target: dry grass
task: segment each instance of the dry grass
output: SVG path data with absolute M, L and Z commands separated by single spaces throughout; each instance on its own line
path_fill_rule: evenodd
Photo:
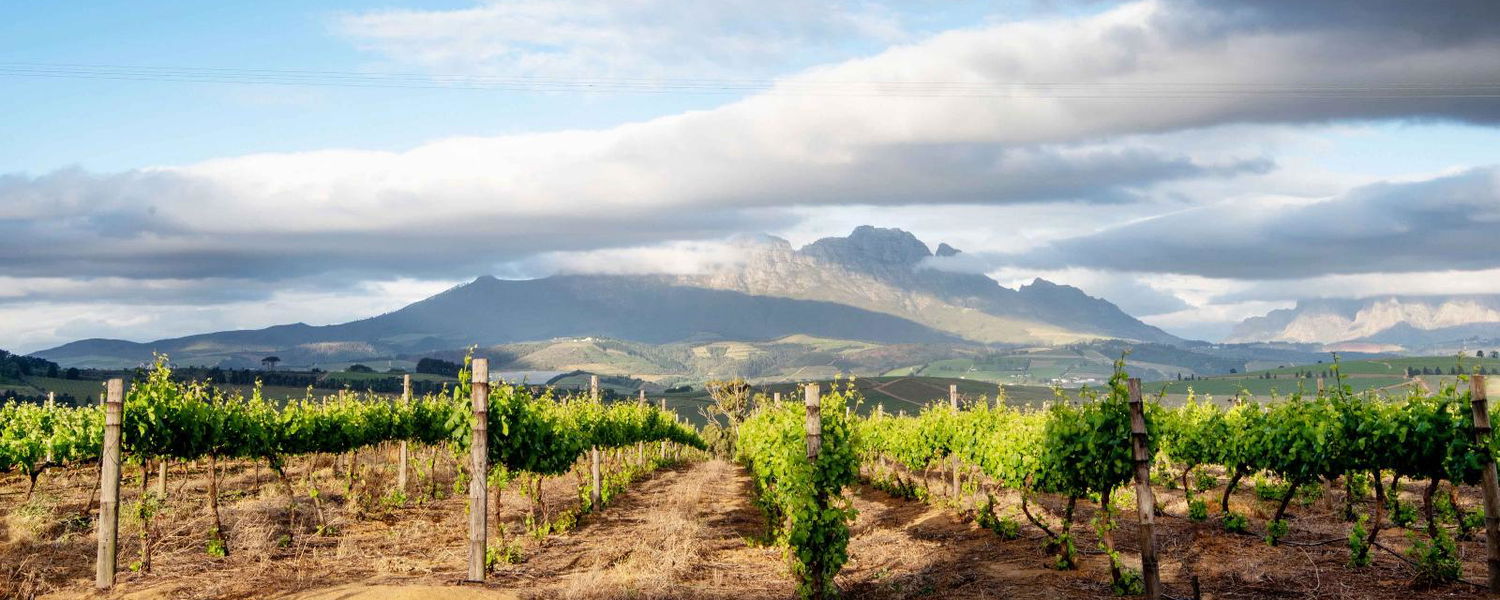
M 696 471 L 674 484 L 670 492 L 656 495 L 648 506 L 640 508 L 639 521 L 631 536 L 621 536 L 619 541 L 626 546 L 610 554 L 619 555 L 615 560 L 598 562 L 589 570 L 570 578 L 562 594 L 564 598 L 586 600 L 618 598 L 662 598 L 685 586 L 685 576 L 689 575 L 703 553 L 701 541 L 703 527 L 699 514 L 706 471 Z
M 574 530 L 537 540 L 525 535 L 522 519 L 533 503 L 513 487 L 501 496 L 501 528 L 524 545 L 524 563 L 502 567 L 483 588 L 453 587 L 464 569 L 465 500 L 459 495 L 395 506 L 380 501 L 390 487 L 389 456 L 367 451 L 354 493 L 345 494 L 345 468 L 332 469 L 329 458 L 295 460 L 291 474 L 300 498 L 290 513 L 282 487 L 268 471 L 243 463 L 228 464 L 223 475 L 223 514 L 232 555 L 214 558 L 204 552 L 209 522 L 203 464 L 195 470 L 173 469 L 168 504 L 155 523 L 152 573 L 121 572 L 117 598 L 220 598 L 303 597 L 398 598 L 407 585 L 439 597 L 480 597 L 486 593 L 525 598 L 672 599 L 787 598 L 794 590 L 781 550 L 753 542 L 764 534 L 763 516 L 753 507 L 746 473 L 719 460 L 663 471 L 638 483 L 602 512 L 590 515 Z M 1109 598 L 1107 562 L 1088 523 L 1097 507 L 1080 502 L 1074 530 L 1082 554 L 1078 571 L 1051 571 L 1038 530 L 1025 524 L 1021 540 L 1004 540 L 974 525 L 968 516 L 978 497 L 964 497 L 958 509 L 900 500 L 863 485 L 845 493 L 860 514 L 852 529 L 850 560 L 837 581 L 851 598 Z M 1182 491 L 1156 488 L 1166 515 L 1156 519 L 1163 577 L 1170 595 L 1187 597 L 1189 578 L 1198 576 L 1207 598 L 1479 598 L 1480 590 L 1461 584 L 1422 590 L 1411 588 L 1411 571 L 1400 559 L 1377 550 L 1374 567 L 1347 568 L 1346 525 L 1337 515 L 1342 490 L 1308 506 L 1293 504 L 1290 541 L 1329 544 L 1267 546 L 1254 536 L 1224 534 L 1215 523 L 1218 490 L 1209 491 L 1211 523 L 1196 524 L 1180 517 L 1188 509 Z M 78 519 L 91 501 L 93 470 L 81 468 L 47 473 L 34 501 L 21 505 L 25 481 L 12 475 L 0 480 L 0 598 L 78 598 L 92 589 L 93 525 Z M 554 514 L 576 503 L 576 473 L 544 481 L 543 502 Z M 1233 499 L 1235 510 L 1252 515 L 1252 531 L 1263 531 L 1270 505 L 1253 497 L 1248 484 Z M 1117 530 L 1117 545 L 1129 563 L 1137 563 L 1133 511 L 1125 510 Z M 139 551 L 139 520 L 122 518 L 121 566 L 134 562 Z M 1466 578 L 1483 580 L 1483 543 L 1461 542 Z M 302 482 L 311 481 L 320 488 L 329 535 L 317 535 L 318 518 Z M 128 517 L 139 494 L 139 473 L 128 469 L 121 517 Z M 1042 496 L 1033 507 L 1053 524 L 1059 522 L 1064 499 Z M 996 489 L 997 513 L 1020 520 L 1015 493 Z M 437 489 L 452 494 L 453 463 L 440 459 Z M 1408 546 L 1407 532 L 1387 528 L 1380 539 L 1398 552 Z M 1465 488 L 1460 493 L 1465 508 L 1477 507 L 1477 490 Z M 413 476 L 413 497 L 430 488 L 424 476 Z M 1402 501 L 1419 502 L 1415 486 L 1404 484 Z

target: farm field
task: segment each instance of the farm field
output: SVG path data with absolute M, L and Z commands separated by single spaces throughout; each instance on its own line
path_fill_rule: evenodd
M 888 413 L 895 414 L 902 412 L 914 413 L 933 402 L 947 402 L 950 385 L 957 385 L 961 397 L 966 402 L 993 401 L 1001 385 L 993 383 L 968 379 L 936 377 L 881 376 L 853 378 L 854 383 L 864 400 L 856 409 L 860 414 L 871 414 L 881 407 Z M 653 398 L 664 397 L 669 407 L 693 422 L 702 424 L 700 410 L 711 402 L 708 392 L 702 388 L 686 392 L 648 395 Z M 1056 398 L 1052 388 L 1039 386 L 1003 385 L 1007 402 L 1010 406 L 1039 406 Z M 801 393 L 801 386 L 807 383 L 818 383 L 825 391 L 850 380 L 827 378 L 794 383 L 770 383 L 753 385 L 756 392 L 768 395 L 780 393 L 787 399 Z
M 481 496 L 490 531 L 482 584 L 457 585 L 476 576 L 468 559 L 470 506 L 465 401 L 435 395 L 394 403 L 389 397 L 344 395 L 274 407 L 213 395 L 160 367 L 130 388 L 120 522 L 120 568 L 110 598 L 253 598 L 272 590 L 284 598 L 638 598 L 822 597 L 823 588 L 851 597 L 1051 598 L 1137 596 L 1144 566 L 1133 501 L 1137 489 L 1152 491 L 1161 585 L 1175 598 L 1196 586 L 1213 598 L 1312 597 L 1482 597 L 1485 572 L 1481 493 L 1468 471 L 1432 471 L 1480 456 L 1463 428 L 1469 393 L 1449 389 L 1372 405 L 1337 394 L 1223 410 L 1199 403 L 1152 408 L 1149 435 L 1158 451 L 1148 488 L 1132 487 L 1125 403 L 1125 372 L 1044 412 L 1033 409 L 1055 396 L 1049 388 L 1006 388 L 1006 405 L 976 401 L 997 391 L 991 383 L 935 378 L 895 377 L 823 382 L 819 427 L 806 430 L 799 386 L 756 389 L 793 398 L 754 409 L 729 439 L 717 417 L 699 434 L 648 406 L 629 401 L 602 404 L 592 395 L 556 400 L 500 384 L 490 390 L 489 492 Z M 0 597 L 71 598 L 92 593 L 98 488 L 99 408 L 10 406 L 0 436 L 0 565 Z M 397 484 L 397 444 L 410 439 L 411 473 L 406 485 Z M 186 431 L 217 422 L 201 445 L 151 431 Z M 947 385 L 959 385 L 960 407 L 946 405 Z M 1459 453 L 1433 459 L 1422 448 Z
M 206 483 L 202 467 L 173 466 L 163 528 L 149 574 L 123 571 L 115 598 L 261 598 L 271 589 L 281 598 L 400 598 L 400 590 L 420 590 L 420 598 L 788 598 L 794 591 L 779 549 L 764 543 L 765 518 L 753 504 L 750 479 L 738 465 L 717 460 L 667 467 L 632 485 L 602 512 L 585 517 L 574 530 L 539 538 L 525 533 L 524 517 L 532 502 L 513 487 L 500 494 L 499 511 L 509 535 L 521 545 L 524 562 L 500 568 L 483 587 L 463 586 L 465 498 L 452 494 L 453 462 L 441 457 L 436 470 L 437 498 L 418 490 L 406 506 L 387 506 L 364 498 L 351 505 L 343 490 L 343 474 L 326 458 L 293 462 L 292 477 L 321 486 L 331 532 L 321 536 L 308 529 L 283 548 L 274 535 L 284 505 L 269 472 L 241 462 L 226 466 L 221 484 L 231 555 L 219 558 L 203 552 L 203 531 L 212 524 L 201 509 Z M 1050 570 L 1040 531 L 1026 524 L 1019 539 L 1005 540 L 972 521 L 986 490 L 996 494 L 999 514 L 1018 516 L 1019 497 L 981 484 L 960 499 L 929 503 L 895 497 L 863 482 L 845 492 L 858 516 L 850 526 L 849 561 L 838 580 L 850 598 L 1111 598 L 1105 557 L 1085 551 L 1077 571 Z M 1316 543 L 1343 536 L 1346 525 L 1337 515 L 1338 493 L 1296 506 L 1298 534 L 1290 542 L 1317 544 L 1268 547 L 1253 536 L 1222 533 L 1214 523 L 1195 524 L 1182 517 L 1188 508 L 1179 489 L 1159 489 L 1164 516 L 1157 519 L 1158 542 L 1164 553 L 1163 578 L 1171 594 L 1184 594 L 1196 574 L 1206 598 L 1338 597 L 1383 598 L 1484 598 L 1483 590 L 1464 584 L 1413 591 L 1409 566 L 1391 553 L 1379 552 L 1369 568 L 1349 568 L 1343 543 Z M 25 478 L 0 478 L 0 506 L 4 506 L 3 593 L 17 597 L 69 599 L 91 594 L 93 538 L 73 516 L 85 506 L 95 472 L 82 467 L 51 474 L 34 502 L 23 504 Z M 392 485 L 388 450 L 361 453 L 357 492 L 367 498 Z M 544 487 L 546 505 L 562 508 L 577 500 L 573 480 L 556 477 Z M 1260 522 L 1275 508 L 1246 488 L 1234 495 L 1231 505 Z M 1483 541 L 1462 542 L 1464 577 L 1483 581 Z M 123 518 L 121 559 L 134 560 L 137 526 Z M 1034 509 L 1056 521 L 1065 507 L 1062 497 L 1043 497 Z M 1411 544 L 1399 531 L 1385 538 L 1392 551 L 1401 552 Z M 1093 548 L 1098 542 L 1088 527 L 1079 527 L 1078 547 Z M 124 503 L 132 503 L 139 478 L 127 470 Z M 1477 491 L 1464 486 L 1459 502 L 1470 509 L 1478 503 Z M 1420 490 L 1408 484 L 1401 494 L 1406 502 L 1419 502 Z M 1128 510 L 1117 527 L 1124 533 L 1135 529 Z M 317 517 L 303 504 L 298 513 L 310 527 Z M 1219 494 L 1225 481 L 1220 473 L 1205 495 Z M 1121 535 L 1119 548 L 1132 552 L 1131 536 Z M 1093 510 L 1085 505 L 1078 516 L 1086 522 Z M 425 471 L 415 487 L 428 487 Z M 934 471 L 931 480 L 942 481 L 946 473 Z M 301 469 L 317 462 L 311 476 Z

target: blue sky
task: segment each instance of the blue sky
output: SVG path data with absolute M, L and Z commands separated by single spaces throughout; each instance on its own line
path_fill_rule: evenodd
M 1040 276 L 1081 287 L 1179 335 L 1219 339 L 1238 321 L 1309 297 L 1500 292 L 1500 265 L 1456 251 L 1493 243 L 1493 228 L 1453 226 L 1499 218 L 1500 33 L 1493 29 L 1494 3 L 1453 0 L 1437 11 L 1417 3 L 1256 0 L 1232 10 L 1205 0 L 811 3 L 777 0 L 708 3 L 513 0 L 370 4 L 347 2 L 102 2 L 61 10 L 41 2 L 0 5 L 0 248 L 0 347 L 28 352 L 82 337 L 153 338 L 296 321 L 334 323 L 392 309 L 482 273 L 533 274 L 594 268 L 597 262 L 639 261 L 638 271 L 745 233 L 772 233 L 802 244 L 865 223 L 906 229 L 962 248 L 1007 285 Z M 1274 226 L 1273 217 L 1336 206 L 1388 217 L 1310 227 Z M 1250 230 L 1302 262 L 1296 269 L 1260 269 L 1269 255 L 1230 239 Z M 484 89 L 372 87 L 371 81 L 394 76 L 425 85 L 457 76 Z M 1177 223 L 1210 214 L 1225 227 L 1211 239 Z M 319 85 L 245 84 L 248 75 L 307 78 Z M 624 93 L 622 81 L 652 81 L 649 93 Z M 706 86 L 711 93 L 683 93 L 683 84 Z M 533 89 L 496 89 L 501 80 Z M 233 82 L 205 82 L 211 71 Z
M 0 76 L 0 112 L 7 114 L 0 154 L 0 173 L 41 173 L 68 166 L 111 171 L 253 153 L 299 151 L 339 147 L 398 150 L 449 136 L 486 136 L 564 129 L 605 127 L 724 104 L 737 94 L 568 94 L 490 90 L 397 89 Z M 351 72 L 419 72 L 423 70 L 360 47 L 357 39 L 340 30 L 342 19 L 389 5 L 360 2 L 304 2 L 270 0 L 249 3 L 105 1 L 67 10 L 45 3 L 6 3 L 0 9 L 0 63 L 22 63 L 27 70 L 47 73 L 46 64 L 65 64 Z M 903 24 L 912 40 L 928 32 L 1045 12 L 1062 13 L 1090 8 L 1019 2 L 914 2 L 882 7 Z M 889 41 L 850 36 L 731 76 L 763 80 L 816 65 L 879 52 Z M 398 5 L 404 9 L 441 11 L 468 8 L 472 2 L 411 2 Z

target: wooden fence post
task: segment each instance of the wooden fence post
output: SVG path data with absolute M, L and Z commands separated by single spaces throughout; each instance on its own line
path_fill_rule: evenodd
M 598 447 L 594 445 L 591 449 L 591 468 L 592 486 L 590 498 L 592 511 L 597 511 L 601 509 L 602 501 L 600 455 Z M 590 384 L 590 390 L 591 398 L 597 402 L 601 400 L 599 381 L 598 375 L 591 375 Z
M 1139 378 L 1128 378 L 1132 448 L 1135 471 L 1136 494 L 1138 502 L 1139 538 L 1145 594 L 1147 600 L 1159 600 L 1162 594 L 1156 543 L 1154 535 L 1154 517 L 1155 507 L 1149 472 L 1151 459 L 1149 452 L 1143 403 Z
M 397 477 L 397 487 L 404 495 L 408 487 L 408 474 L 409 454 L 408 441 L 402 440 L 399 445 L 398 454 Z M 409 405 L 411 401 L 411 375 L 406 373 L 403 377 L 403 386 L 402 399 L 403 405 Z
M 663 440 L 660 443 L 659 458 L 665 461 L 667 452 L 667 440 Z M 660 399 L 660 410 L 664 412 L 667 410 L 666 398 L 664 397 Z
M 782 392 L 773 392 L 773 402 L 780 403 L 782 399 Z
M 590 507 L 591 511 L 598 511 L 602 509 L 601 470 L 601 460 L 599 448 L 595 446 L 590 449 L 591 463 L 591 478 Z
M 1482 482 L 1485 516 L 1488 576 L 1489 588 L 1492 594 L 1500 593 L 1500 485 L 1497 481 L 1496 465 L 1492 459 L 1481 465 Z M 1491 432 L 1491 425 L 1488 411 L 1485 375 L 1472 375 L 1470 380 L 1471 402 L 1476 442 L 1481 447 L 1488 447 Z
M 167 487 L 166 483 L 168 472 L 168 462 L 166 458 L 162 458 L 157 461 L 158 475 L 155 484 L 155 492 L 159 498 L 165 498 L 167 493 Z
M 100 472 L 100 489 L 101 493 L 99 517 L 97 523 L 96 587 L 101 590 L 109 590 L 115 582 L 118 544 L 118 519 L 121 453 L 121 434 L 124 388 L 122 379 L 114 378 L 107 381 L 105 403 L 105 421 Z
M 808 460 L 815 472 L 822 443 L 820 388 L 819 384 L 808 384 L 804 391 L 806 452 Z M 813 559 L 807 566 L 814 592 L 812 597 L 821 598 L 827 597 L 828 582 L 822 577 L 824 561 L 821 549 L 815 549 Z M 814 502 L 816 510 L 823 511 L 828 505 L 826 490 L 819 488 L 815 490 Z
M 952 453 L 950 448 L 951 457 L 952 481 L 952 494 L 956 500 L 960 494 L 959 459 L 956 453 Z M 949 398 L 952 409 L 957 413 L 959 409 L 959 399 L 958 388 L 956 384 L 950 384 L 949 389 Z
M 468 581 L 482 583 L 486 577 L 487 545 L 487 480 L 488 467 L 487 444 L 487 410 L 489 386 L 488 379 L 488 363 L 486 358 L 475 358 L 472 362 L 471 392 L 473 419 L 471 450 L 471 469 L 469 487 L 469 502 L 470 520 Z
M 644 441 L 637 441 L 637 464 L 641 465 L 645 465 L 645 445 Z M 640 387 L 638 397 L 638 403 L 640 407 L 645 408 L 647 405 L 646 391 Z
M 819 384 L 808 384 L 805 388 L 805 400 L 804 400 L 806 419 L 805 427 L 807 456 L 810 461 L 815 461 L 821 449 L 821 436 L 820 389 Z

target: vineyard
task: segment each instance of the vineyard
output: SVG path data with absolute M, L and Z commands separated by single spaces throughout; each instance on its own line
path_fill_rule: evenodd
M 6 507 L 0 597 L 75 596 L 94 586 L 119 592 L 163 586 L 171 597 L 258 597 L 266 588 L 292 593 L 399 573 L 399 585 L 476 585 L 532 597 L 833 597 L 985 596 L 1014 588 L 1016 597 L 1096 596 L 1217 597 L 1483 595 L 1494 532 L 1494 452 L 1481 376 L 1425 393 L 1414 388 L 1397 397 L 1353 392 L 1332 365 L 1326 385 L 1264 404 L 1190 396 L 1182 406 L 1165 407 L 1119 369 L 1106 385 L 1039 406 L 1011 406 L 1004 397 L 951 396 L 910 415 L 861 410 L 863 398 L 853 383 L 806 387 L 797 402 L 757 395 L 715 459 L 696 430 L 642 399 L 615 403 L 487 381 L 485 362 L 476 359 L 451 390 L 419 396 L 336 395 L 279 402 L 173 378 L 165 363 L 107 395 L 118 404 L 79 408 L 29 404 L 0 406 L 0 500 Z M 307 580 L 306 571 L 403 548 L 384 568 L 363 563 L 333 580 Z M 189 574 L 238 564 L 272 587 L 196 581 Z

